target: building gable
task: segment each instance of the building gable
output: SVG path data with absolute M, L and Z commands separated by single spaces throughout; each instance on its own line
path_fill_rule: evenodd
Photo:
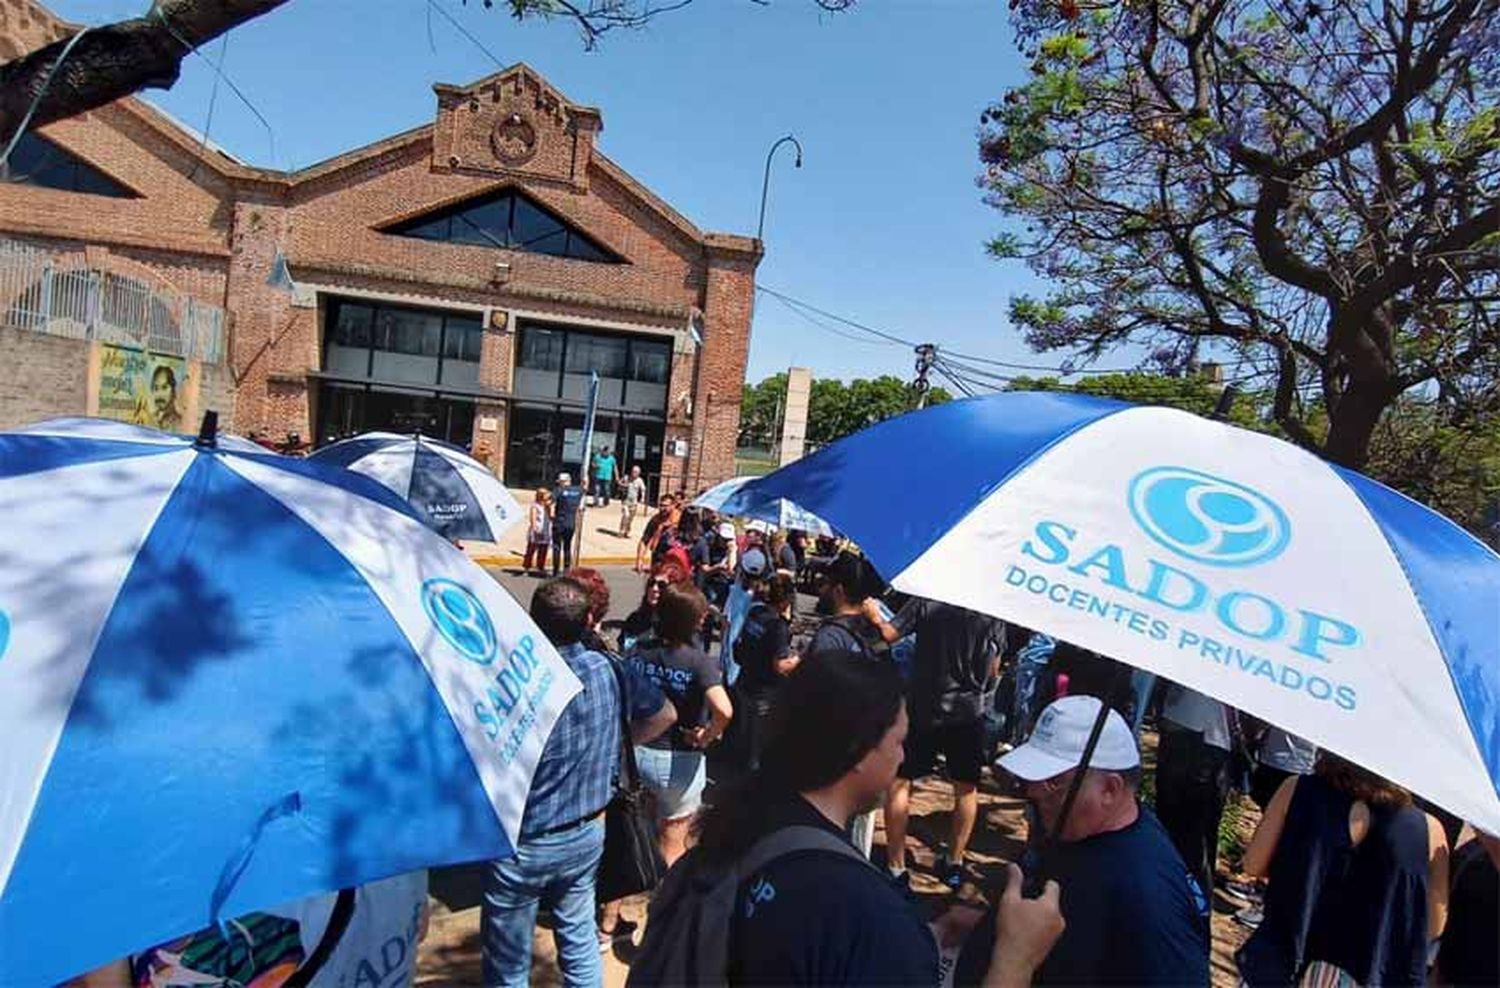
M 433 131 L 432 167 L 436 171 L 454 171 L 483 175 L 514 175 L 565 183 L 577 191 L 586 191 L 596 135 L 602 130 L 602 117 L 597 109 L 572 103 L 526 64 L 520 64 L 466 86 L 435 85 L 439 108 Z

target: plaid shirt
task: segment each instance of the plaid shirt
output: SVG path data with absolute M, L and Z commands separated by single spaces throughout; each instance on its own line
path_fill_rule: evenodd
M 521 835 L 522 841 L 550 830 L 591 816 L 603 810 L 612 797 L 621 752 L 619 687 L 608 656 L 576 644 L 559 648 L 560 655 L 582 684 L 582 690 L 572 699 L 557 720 L 540 756 L 523 816 Z

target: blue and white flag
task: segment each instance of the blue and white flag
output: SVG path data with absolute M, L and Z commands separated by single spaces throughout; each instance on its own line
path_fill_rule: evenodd
M 309 459 L 340 466 L 373 478 L 407 501 L 430 528 L 448 538 L 494 542 L 525 517 L 517 502 L 491 470 L 459 448 L 428 437 L 372 432 L 334 443 L 315 452 Z
M 1231 704 L 1401 784 L 1492 833 L 1500 828 L 1500 556 L 1449 520 L 1380 484 L 1275 438 L 1177 411 L 1066 394 L 1017 392 L 949 403 L 873 425 L 747 486 L 744 496 L 789 498 L 829 520 L 858 543 L 895 588 L 1001 617 L 1130 664 Z
M 129 953 L 252 911 L 434 865 L 507 856 L 515 844 L 536 761 L 559 714 L 580 685 L 516 601 L 460 552 L 425 528 L 403 501 L 364 476 L 305 460 L 223 449 L 116 422 L 59 419 L 0 436 L 0 727 L 0 985 L 50 985 Z

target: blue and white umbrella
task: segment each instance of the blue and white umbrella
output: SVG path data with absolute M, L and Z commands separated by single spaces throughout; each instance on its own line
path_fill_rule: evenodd
M 493 542 L 525 517 L 520 507 L 498 478 L 484 465 L 459 448 L 425 436 L 372 432 L 335 443 L 314 452 L 310 459 L 339 466 L 370 476 L 409 502 L 431 528 L 448 538 Z
M 1493 833 L 1500 826 L 1500 557 L 1455 524 L 1401 494 L 1277 439 L 1178 411 L 1056 393 L 1008 393 L 946 404 L 874 425 L 751 484 L 745 496 L 789 498 L 837 524 L 898 589 L 996 615 L 1167 677 L 1301 735 L 1415 791 Z
M 461 553 L 426 529 L 402 501 L 363 475 L 270 453 L 239 453 L 132 426 L 97 420 L 59 420 L 0 435 L 0 866 L 0 985 L 49 985 L 126 954 L 247 912 L 433 865 L 506 856 L 512 850 L 538 755 L 560 711 L 580 686 L 514 599 Z
M 827 521 L 790 500 L 782 497 L 757 497 L 745 487 L 757 478 L 747 476 L 732 478 L 716 485 L 697 497 L 691 504 L 728 515 L 766 522 L 783 530 L 800 530 L 814 535 L 833 536 L 836 532 Z M 734 499 L 734 510 L 728 510 L 724 505 Z

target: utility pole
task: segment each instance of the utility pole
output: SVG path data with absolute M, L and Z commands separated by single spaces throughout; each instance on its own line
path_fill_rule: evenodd
M 916 360 L 915 365 L 916 376 L 912 386 L 917 393 L 917 409 L 925 408 L 930 387 L 928 376 L 936 358 L 937 348 L 935 344 L 925 343 L 915 347 Z

